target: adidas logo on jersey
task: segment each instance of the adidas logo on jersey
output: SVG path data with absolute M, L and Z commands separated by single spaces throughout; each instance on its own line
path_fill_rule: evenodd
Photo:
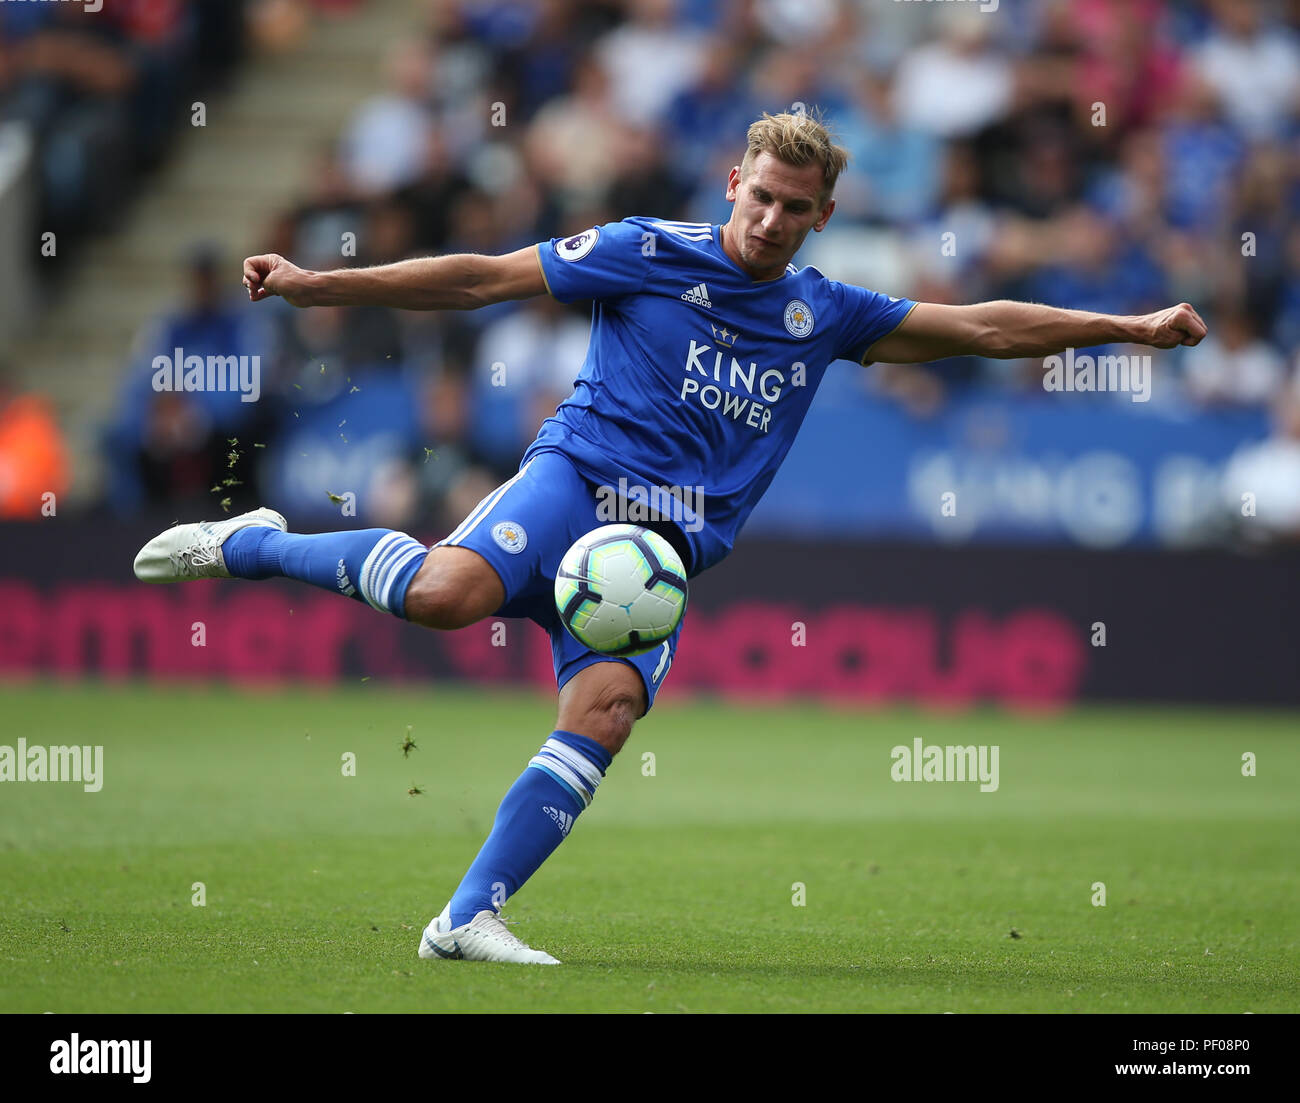
M 713 305 L 709 299 L 707 285 L 702 283 L 689 289 L 681 294 L 680 298 L 684 301 L 705 307 L 711 309 Z
M 574 820 L 574 815 L 557 809 L 551 806 L 544 806 L 542 811 L 551 817 L 560 829 L 562 835 L 567 837 Z

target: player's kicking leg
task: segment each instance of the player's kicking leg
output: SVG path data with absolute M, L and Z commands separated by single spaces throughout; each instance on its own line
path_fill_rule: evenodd
M 172 583 L 209 578 L 263 579 L 282 576 L 310 583 L 427 627 L 443 629 L 463 628 L 492 613 L 504 601 L 504 589 L 497 574 L 480 556 L 461 548 L 441 547 L 432 549 L 406 534 L 385 528 L 312 534 L 289 534 L 284 517 L 272 510 L 263 508 L 224 520 L 174 525 L 147 543 L 135 558 L 134 569 L 139 580 L 152 583 Z M 410 610 L 406 606 L 406 595 L 419 578 Z
M 677 637 L 649 654 L 615 662 L 585 649 L 559 625 L 554 609 L 553 580 L 560 558 L 573 540 L 601 523 L 590 488 L 563 457 L 542 454 L 481 503 L 445 542 L 430 550 L 404 533 L 381 529 L 302 535 L 287 533 L 282 516 L 266 508 L 223 521 L 174 526 L 149 542 L 135 559 L 136 576 L 147 582 L 166 583 L 201 578 L 296 578 L 430 628 L 456 630 L 491 615 L 532 617 L 551 631 L 560 706 L 555 730 L 504 797 L 488 839 L 445 908 L 426 928 L 419 947 L 420 957 L 556 964 L 556 958 L 530 948 L 509 932 L 499 915 L 500 906 L 524 884 L 567 836 L 576 818 L 588 806 L 615 753 L 627 739 L 635 719 L 647 711 L 670 664 Z
M 646 694 L 641 675 L 633 666 L 617 661 L 601 661 L 578 672 L 560 691 L 556 729 L 503 798 L 490 834 L 447 905 L 424 929 L 418 950 L 420 958 L 486 960 L 538 964 L 560 964 L 552 955 L 529 947 L 510 932 L 499 915 L 499 906 L 532 876 L 567 837 L 577 816 L 588 806 L 612 758 L 625 743 L 636 719 L 646 711 Z
M 614 755 L 628 738 L 634 721 L 648 710 L 668 668 L 677 637 L 649 654 L 617 661 L 588 650 L 566 631 L 555 612 L 554 579 L 561 558 L 575 539 L 602 524 L 593 490 L 565 457 L 544 452 L 532 458 L 515 478 L 483 502 L 434 552 L 459 551 L 481 557 L 503 582 L 505 599 L 496 615 L 526 617 L 548 629 L 560 699 L 556 726 L 504 796 L 489 835 L 447 905 L 423 932 L 418 949 L 422 958 L 486 957 L 490 959 L 552 964 L 555 958 L 515 941 L 499 919 L 499 910 L 562 844 L 593 799 Z M 426 603 L 437 605 L 446 586 L 435 573 L 421 573 L 407 595 L 408 611 L 427 616 Z
M 225 520 L 175 525 L 148 542 L 135 559 L 135 573 L 143 582 L 170 583 L 207 578 L 292 577 L 350 597 L 432 629 L 453 629 L 467 626 L 496 611 L 504 603 L 505 589 L 498 573 L 479 552 L 456 546 L 426 547 L 405 534 L 379 529 L 304 535 L 287 533 L 283 516 L 264 508 Z M 472 888 L 456 896 L 440 918 L 432 923 L 420 946 L 420 956 L 558 965 L 551 955 L 530 948 L 508 930 L 498 913 L 505 896 L 488 895 L 479 908 Z M 522 884 L 558 844 L 563 835 L 538 847 L 534 825 L 510 827 L 508 809 L 526 797 L 543 775 L 530 769 L 509 793 L 477 866 L 478 874 L 486 870 L 494 883 Z M 566 751 L 593 779 L 589 784 L 592 793 L 610 757 L 598 744 L 577 733 L 568 737 L 571 743 L 588 743 L 584 753 L 603 765 L 595 766 L 580 751 Z M 546 807 L 561 806 L 571 823 L 578 810 L 568 805 L 562 782 L 550 780 L 566 770 L 556 758 L 544 789 L 552 785 L 562 791 L 544 793 Z M 609 741 L 605 727 L 592 728 Z

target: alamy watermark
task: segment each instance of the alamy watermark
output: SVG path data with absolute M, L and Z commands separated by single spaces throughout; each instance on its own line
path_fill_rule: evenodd
M 186 354 L 182 348 L 176 347 L 171 355 L 157 355 L 152 362 L 153 373 L 152 385 L 155 392 L 239 392 L 241 402 L 256 402 L 260 397 L 260 355 L 225 356 Z
M 891 778 L 895 781 L 980 781 L 980 792 L 995 792 L 999 787 L 999 757 L 1000 749 L 998 745 L 926 745 L 919 736 L 913 740 L 912 746 L 900 745 L 891 748 Z
M 49 1069 L 52 1074 L 91 1074 L 130 1075 L 134 1083 L 148 1083 L 151 1079 L 151 1040 L 99 1040 L 81 1037 L 78 1033 L 72 1033 L 67 1040 L 59 1039 L 51 1043 Z
M 617 485 L 603 485 L 597 488 L 597 518 L 604 523 L 627 523 L 640 524 L 650 521 L 672 521 L 685 531 L 699 532 L 704 526 L 704 488 L 700 486 L 647 486 L 636 484 L 630 484 L 626 478 L 620 478 Z
M 0 745 L 0 782 L 29 782 L 46 781 L 82 783 L 86 792 L 99 792 L 103 783 L 103 746 L 58 745 L 54 746 L 29 746 L 25 738 L 18 738 L 16 746 Z
M 103 0 L 0 0 L 0 2 L 15 3 L 40 3 L 44 4 L 53 3 L 76 3 L 81 4 L 84 12 L 92 14 L 97 13 L 102 9 Z
M 1132 402 L 1147 402 L 1151 397 L 1152 359 L 1148 354 L 1088 355 L 1077 355 L 1073 348 L 1066 348 L 1064 356 L 1052 355 L 1044 358 L 1043 388 L 1050 392 L 1067 392 L 1130 393 Z
M 1000 0 L 895 0 L 895 2 L 908 3 L 928 3 L 972 5 L 977 6 L 979 11 L 983 13 L 992 13 L 998 10 Z

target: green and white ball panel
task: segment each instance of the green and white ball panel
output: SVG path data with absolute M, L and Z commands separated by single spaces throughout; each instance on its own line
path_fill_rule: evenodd
M 687 583 L 682 562 L 668 541 L 645 527 L 627 524 L 614 524 L 596 529 L 576 541 L 564 556 L 556 578 L 555 596 L 558 613 L 569 632 L 584 646 L 604 654 L 629 656 L 648 651 L 669 637 L 679 624 L 686 604 Z

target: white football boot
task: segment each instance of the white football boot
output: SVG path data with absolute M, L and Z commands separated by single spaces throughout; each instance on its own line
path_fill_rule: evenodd
M 490 910 L 479 911 L 470 922 L 453 929 L 450 924 L 450 901 L 440 915 L 429 923 L 423 933 L 418 952 L 420 958 L 504 962 L 530 964 L 557 965 L 560 961 L 545 952 L 532 949 L 510 932 L 498 914 Z
M 175 525 L 149 541 L 138 554 L 134 562 L 134 570 L 138 579 L 151 583 L 169 583 L 206 578 L 232 578 L 226 567 L 220 547 L 231 534 L 246 527 L 270 527 L 282 532 L 288 528 L 285 518 L 276 511 L 264 507 L 223 521 L 209 521 Z

